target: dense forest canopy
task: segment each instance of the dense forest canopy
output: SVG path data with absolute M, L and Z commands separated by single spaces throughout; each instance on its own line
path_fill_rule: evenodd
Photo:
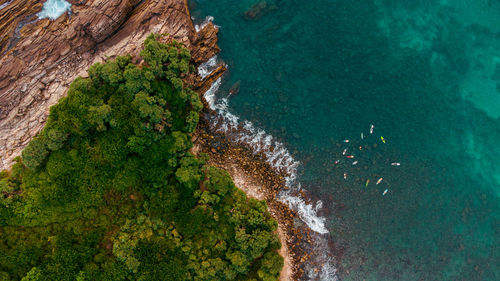
M 197 125 L 202 104 L 197 94 L 184 84 L 182 78 L 194 70 L 188 50 L 175 41 L 165 44 L 158 41 L 159 35 L 150 35 L 141 53 L 144 63 L 140 66 L 133 64 L 130 56 L 119 57 L 114 60 L 91 66 L 88 78 L 78 78 L 72 83 L 67 96 L 50 109 L 50 114 L 44 130 L 31 141 L 10 171 L 1 171 L 0 179 L 0 280 L 114 280 L 276 280 L 283 264 L 282 257 L 277 254 L 280 243 L 275 233 L 277 225 L 268 212 L 265 202 L 246 198 L 245 194 L 237 189 L 226 172 L 206 164 L 206 155 L 195 156 L 189 152 L 192 145 L 191 136 Z

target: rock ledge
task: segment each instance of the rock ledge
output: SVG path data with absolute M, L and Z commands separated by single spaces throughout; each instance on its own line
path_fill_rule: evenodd
M 0 12 L 0 84 L 0 169 L 7 169 L 27 144 L 43 127 L 49 112 L 49 108 L 65 95 L 70 83 L 78 76 L 87 76 L 86 70 L 93 64 L 120 55 L 131 54 L 136 62 L 140 62 L 137 56 L 146 37 L 152 32 L 170 35 L 174 39 L 183 43 L 191 50 L 194 63 L 204 62 L 219 51 L 217 44 L 217 28 L 210 23 L 196 33 L 191 19 L 186 0 L 70 0 L 72 7 L 71 15 L 66 14 L 53 21 L 47 19 L 37 20 L 35 14 L 41 10 L 42 4 L 35 0 L 15 0 L 10 2 L 0 0 L 0 5 L 8 3 Z

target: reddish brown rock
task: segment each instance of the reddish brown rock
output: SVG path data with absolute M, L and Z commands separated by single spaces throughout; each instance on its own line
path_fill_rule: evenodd
M 14 157 L 18 156 L 27 143 L 42 129 L 47 117 L 49 108 L 65 95 L 69 85 L 77 76 L 86 76 L 86 70 L 94 63 L 129 53 L 139 62 L 138 54 L 146 37 L 152 32 L 169 34 L 172 38 L 185 44 L 192 52 L 193 61 L 199 63 L 207 60 L 218 52 L 217 41 L 217 28 L 211 23 L 205 25 L 199 33 L 195 32 L 185 0 L 71 0 L 72 6 L 71 17 L 66 14 L 55 20 L 36 20 L 35 14 L 41 10 L 42 4 L 34 0 L 15 0 L 0 11 L 0 101 L 0 169 L 6 169 L 11 165 Z M 205 88 L 206 84 L 196 80 L 194 85 Z
M 0 54 L 3 54 L 9 45 L 15 34 L 18 27 L 27 21 L 42 9 L 42 3 L 37 0 L 31 0 L 13 1 L 9 3 L 9 1 L 4 0 L 0 1 L 0 5 L 7 4 L 4 8 L 0 10 Z
M 217 45 L 217 38 L 218 28 L 216 28 L 212 22 L 208 22 L 199 32 L 195 34 L 193 42 L 193 46 L 191 49 L 191 53 L 196 64 L 198 64 L 208 60 L 220 51 L 219 47 Z

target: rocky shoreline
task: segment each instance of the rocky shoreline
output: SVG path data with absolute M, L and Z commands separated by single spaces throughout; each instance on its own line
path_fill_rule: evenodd
M 285 264 L 280 276 L 280 280 L 299 280 L 304 276 L 306 263 L 310 259 L 309 251 L 312 244 L 311 230 L 300 220 L 297 213 L 286 205 L 278 200 L 279 192 L 287 188 L 285 184 L 285 175 L 279 174 L 266 163 L 264 156 L 254 152 L 244 145 L 230 141 L 223 133 L 217 132 L 210 126 L 209 116 L 215 114 L 205 104 L 196 133 L 193 137 L 194 144 L 193 153 L 207 153 L 210 157 L 210 164 L 226 170 L 231 176 L 237 187 L 246 192 L 248 196 L 267 202 L 269 212 L 278 222 L 279 227 L 278 232 L 282 245 L 280 253 L 285 258 Z
M 42 9 L 42 4 L 33 5 L 32 1 L 13 0 L 0 11 L 0 30 L 4 31 L 0 43 L 0 136 L 0 170 L 9 168 L 13 161 L 32 138 L 40 132 L 44 125 L 49 112 L 49 108 L 65 96 L 70 83 L 78 76 L 87 76 L 86 71 L 90 65 L 125 54 L 131 54 L 135 63 L 140 63 L 138 56 L 145 38 L 151 33 L 169 34 L 168 40 L 178 40 L 190 49 L 194 63 L 199 65 L 218 53 L 217 38 L 218 29 L 210 21 L 196 31 L 191 19 L 186 0 L 163 1 L 159 0 L 81 1 L 69 0 L 73 4 L 71 17 L 66 14 L 53 21 L 46 19 L 33 21 L 31 17 Z M 264 160 L 263 156 L 255 153 L 245 147 L 231 142 L 223 135 L 212 130 L 207 117 L 212 113 L 206 103 L 194 138 L 195 150 L 209 154 L 211 158 L 210 163 L 228 171 L 237 185 L 250 196 L 266 201 L 270 212 L 279 224 L 278 232 L 283 246 L 279 253 L 285 258 L 285 264 L 279 280 L 298 280 L 304 273 L 303 263 L 309 258 L 305 246 L 310 238 L 309 229 L 301 222 L 296 213 L 277 200 L 277 195 L 285 186 L 284 175 L 277 174 Z M 185 82 L 189 84 L 201 95 L 226 71 L 225 65 L 221 64 L 202 80 L 196 73 L 184 78 Z
M 0 170 L 8 168 L 26 145 L 44 126 L 50 107 L 59 101 L 65 95 L 70 83 L 77 77 L 87 75 L 87 70 L 92 64 L 110 59 L 120 55 L 131 54 L 135 63 L 140 63 L 139 52 L 146 37 L 152 33 L 167 34 L 190 49 L 193 61 L 197 64 L 207 60 L 220 50 L 217 46 L 217 28 L 209 23 L 196 32 L 191 19 L 186 0 L 115 0 L 92 0 L 84 1 L 72 0 L 71 15 L 65 14 L 54 20 L 44 19 L 38 20 L 35 15 L 43 8 L 39 1 L 12 0 L 0 11 L 0 96 L 0 150 L 2 154 L 0 160 Z

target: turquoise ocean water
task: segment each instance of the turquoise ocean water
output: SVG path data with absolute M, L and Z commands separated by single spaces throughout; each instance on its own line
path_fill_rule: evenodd
M 334 254 L 338 277 L 343 280 L 500 280 L 500 1 L 472 0 L 355 1 L 349 0 L 271 0 L 259 2 L 255 0 L 199 0 L 190 2 L 193 17 L 200 22 L 209 14 L 220 27 L 219 44 L 222 50 L 219 56 L 230 68 L 215 96 L 226 97 L 232 86 L 235 93 L 227 98 L 228 109 L 242 121 L 248 120 L 284 145 L 299 164 L 297 177 L 302 186 L 323 203 L 318 210 L 323 217 L 332 242 L 327 252 Z M 244 13 L 254 6 L 254 18 Z M 374 125 L 373 135 L 368 131 Z

